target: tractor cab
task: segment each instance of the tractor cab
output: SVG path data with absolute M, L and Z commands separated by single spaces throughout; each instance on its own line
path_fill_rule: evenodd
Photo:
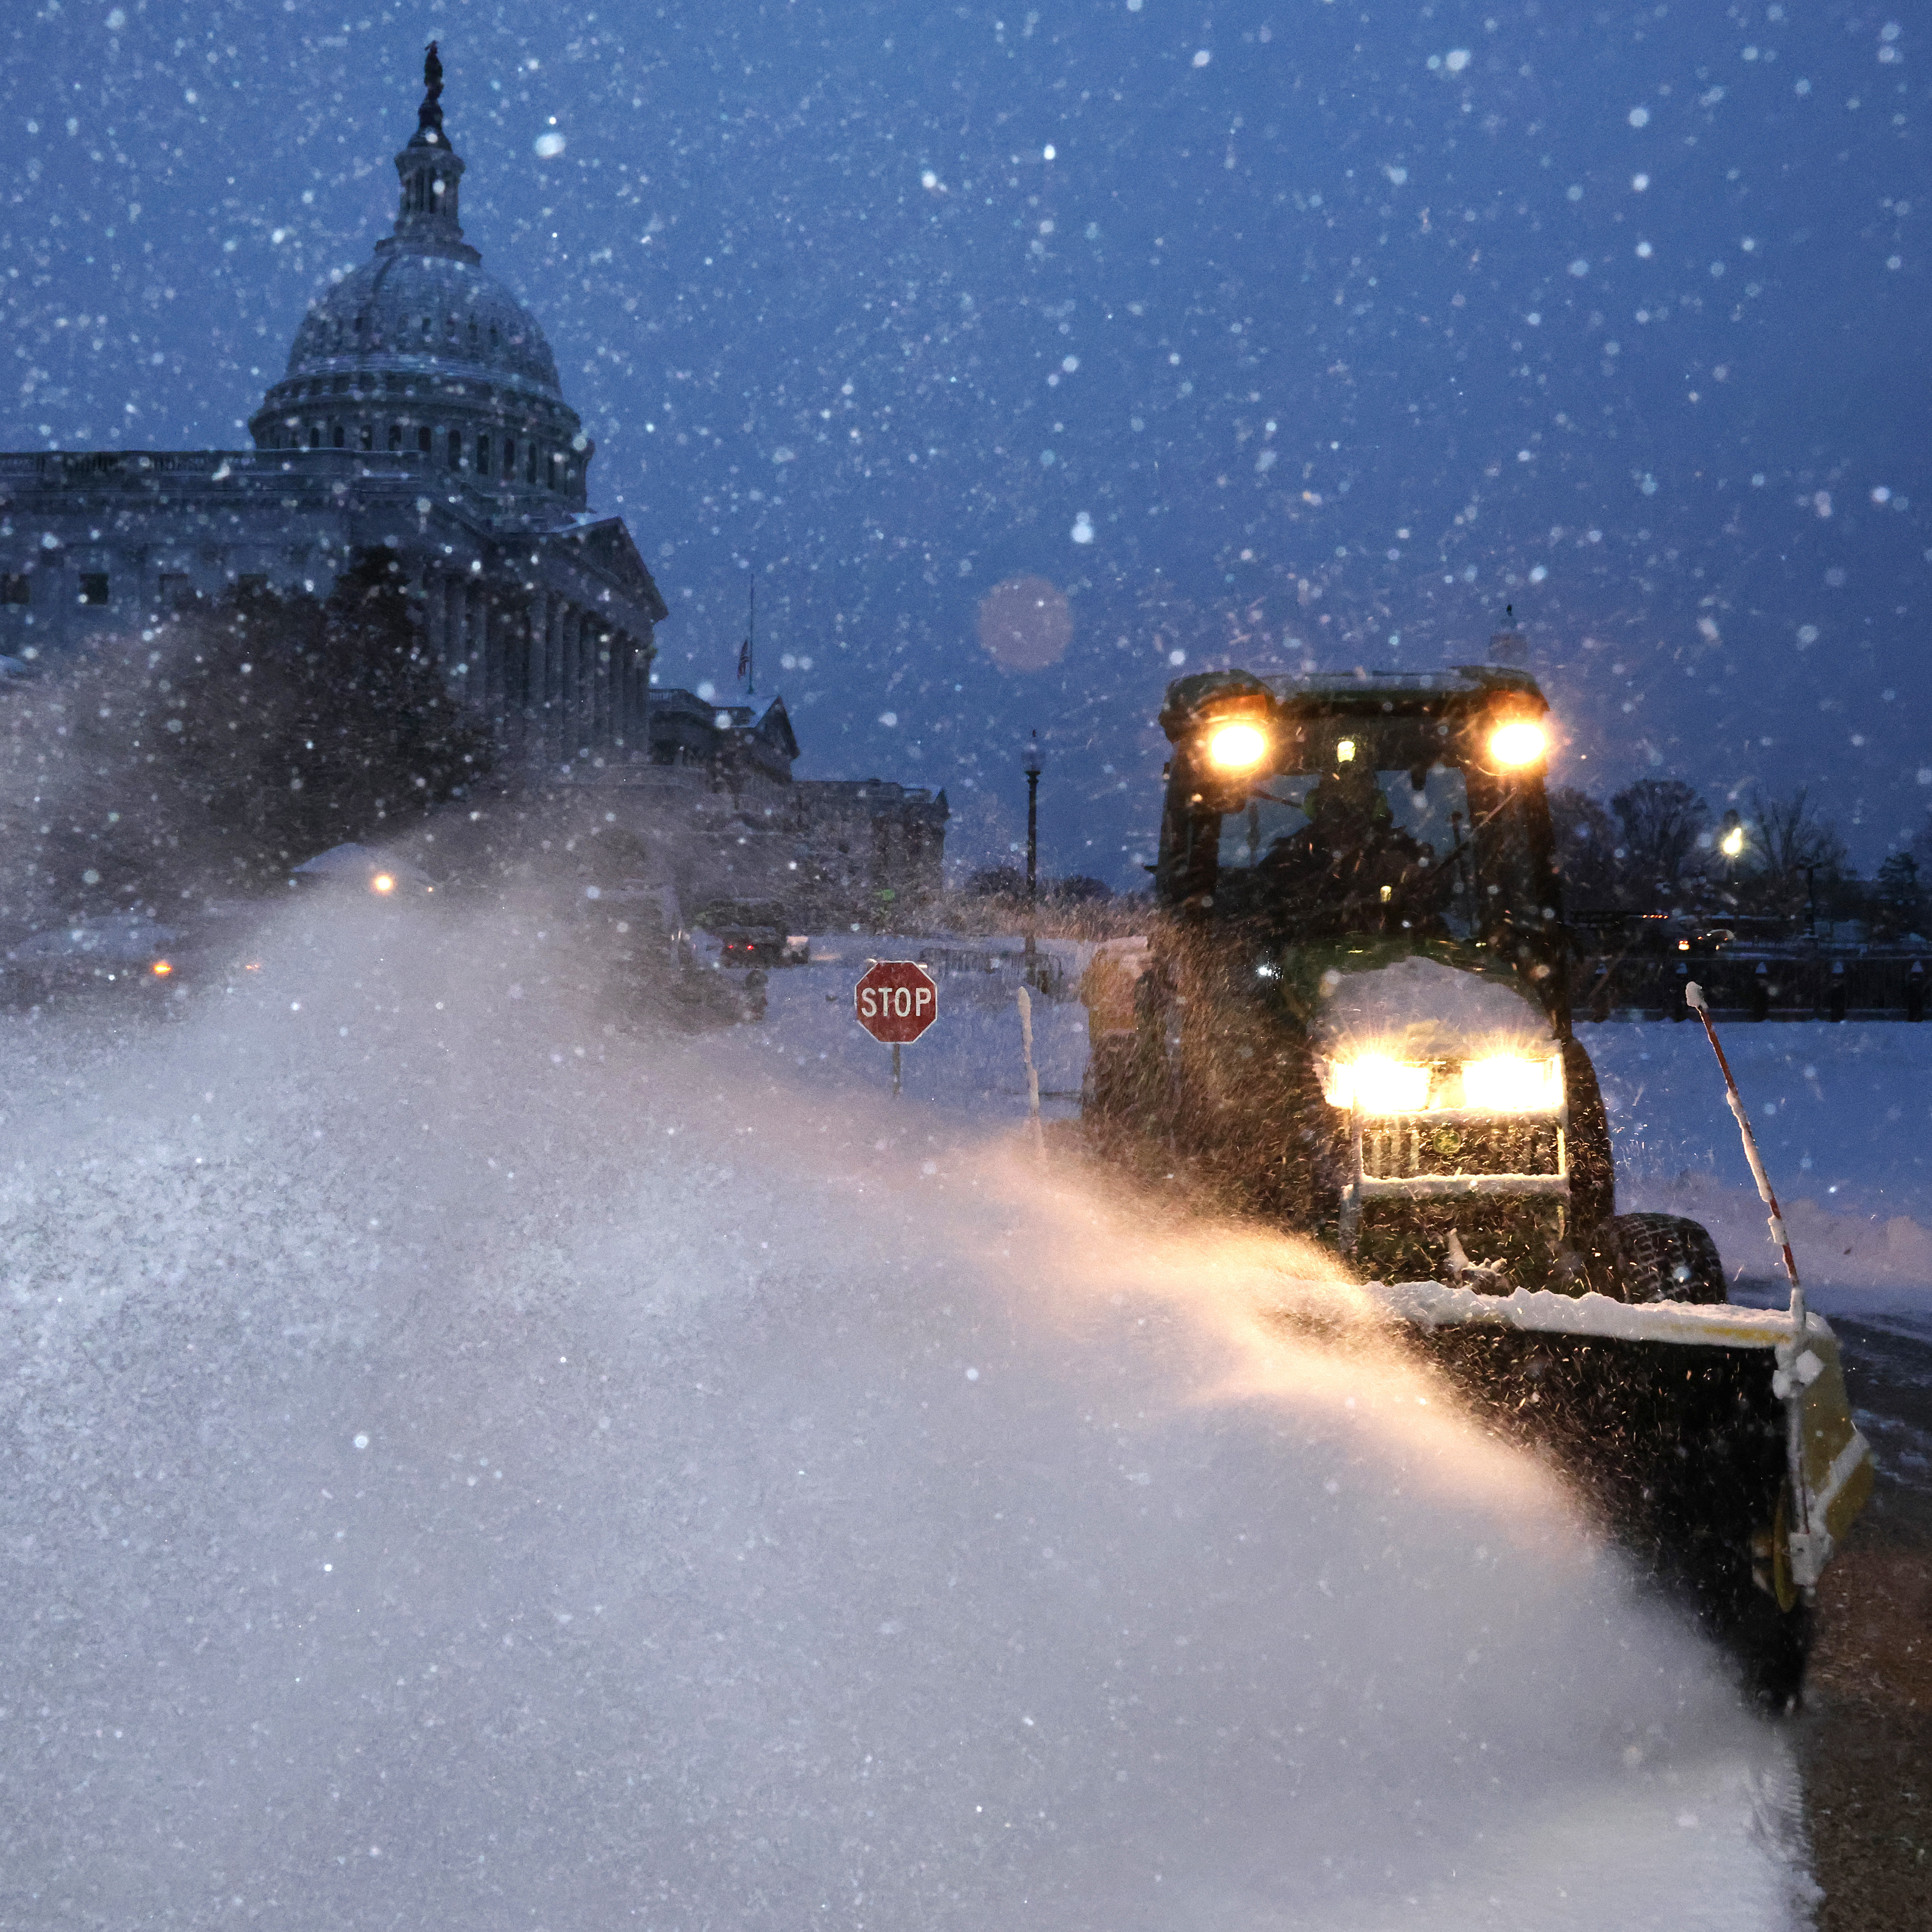
M 1588 1060 L 1569 1035 L 1566 956 L 1542 771 L 1550 736 L 1546 702 L 1525 672 L 1485 668 L 1440 672 L 1264 679 L 1238 671 L 1190 676 L 1170 686 L 1160 719 L 1172 747 L 1155 885 L 1158 920 L 1132 1064 L 1120 1056 L 1112 1087 L 1131 1105 L 1150 1098 L 1204 1174 L 1238 1204 L 1329 1240 L 1372 1270 L 1434 1277 L 1479 1261 L 1538 1285 L 1580 1286 L 1579 1234 L 1612 1214 L 1607 1127 Z
M 1240 932 L 1251 944 L 1318 953 L 1337 949 L 1426 953 L 1518 976 L 1553 1015 L 1562 1010 L 1564 956 L 1542 770 L 1550 738 L 1546 704 L 1527 673 L 1479 668 L 1433 674 L 1316 676 L 1264 680 L 1232 671 L 1182 679 L 1170 688 L 1160 720 L 1173 746 L 1156 881 L 1156 903 L 1186 922 Z

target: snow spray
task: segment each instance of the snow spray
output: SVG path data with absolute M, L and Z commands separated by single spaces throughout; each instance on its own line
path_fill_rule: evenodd
M 1163 1210 L 1159 1190 L 1111 1190 L 914 1098 L 830 1098 L 782 1052 L 784 1021 L 692 1039 L 630 1024 L 541 916 L 489 905 L 382 917 L 296 908 L 263 935 L 248 983 L 112 1047 L 82 1015 L 1 1022 L 10 1152 L 0 1172 L 0 1543 L 10 1564 L 0 1663 L 0 1923 L 205 1922 L 236 1896 L 293 1932 L 422 1916 L 478 1932 L 650 1923 L 785 1932 L 812 1917 L 853 1928 L 1159 1932 L 1178 1926 L 1533 1925 L 1549 1932 L 1678 1922 L 1689 1899 L 1711 1932 L 1794 1932 L 1807 1920 L 1790 1746 L 1750 1714 L 1690 1628 L 1648 1599 L 1534 1461 L 1484 1439 L 1428 1378 L 1354 1330 L 1334 1346 L 1270 1316 L 1305 1264 L 1286 1240 Z

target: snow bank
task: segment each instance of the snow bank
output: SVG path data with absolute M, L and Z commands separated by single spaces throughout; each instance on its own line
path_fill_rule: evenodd
M 0 1627 L 0 1924 L 549 1926 L 988 1928 L 1780 1927 L 1804 1918 L 1791 1761 L 1688 1633 L 1632 1591 L 1537 1467 L 1485 1442 L 1432 1384 L 1364 1343 L 1294 1336 L 1256 1315 L 1310 1258 L 1283 1243 L 1172 1230 L 939 1107 L 841 1094 L 806 1029 L 674 1042 L 628 1036 L 572 986 L 535 932 L 308 908 L 265 946 L 260 986 L 118 1047 L 10 1022 L 3 1186 L 5 1624 Z
M 1781 1201 L 1807 1290 L 1820 1310 L 1932 1332 L 1932 1029 L 1901 1023 L 1724 1024 L 1720 1031 Z M 1612 1023 L 1577 1029 L 1601 1076 L 1618 1156 L 1621 1207 L 1688 1214 L 1710 1226 L 1742 1294 L 1781 1274 L 1708 1046 L 1694 1024 Z

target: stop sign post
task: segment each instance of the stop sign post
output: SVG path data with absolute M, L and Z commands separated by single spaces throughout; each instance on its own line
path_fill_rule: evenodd
M 855 988 L 855 1012 L 859 1024 L 876 1040 L 892 1048 L 893 1089 L 896 1095 L 901 1091 L 901 1046 L 918 1040 L 938 1016 L 937 982 L 922 965 L 910 961 L 874 961 L 860 977 Z

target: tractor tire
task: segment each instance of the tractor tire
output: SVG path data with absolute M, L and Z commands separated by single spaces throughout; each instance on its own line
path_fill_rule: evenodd
M 1670 1302 L 1720 1305 L 1729 1300 L 1725 1275 L 1714 1241 L 1702 1225 L 1684 1217 L 1655 1214 L 1630 1214 L 1610 1219 L 1586 1238 L 1591 1286 L 1612 1299 L 1634 1304 Z

